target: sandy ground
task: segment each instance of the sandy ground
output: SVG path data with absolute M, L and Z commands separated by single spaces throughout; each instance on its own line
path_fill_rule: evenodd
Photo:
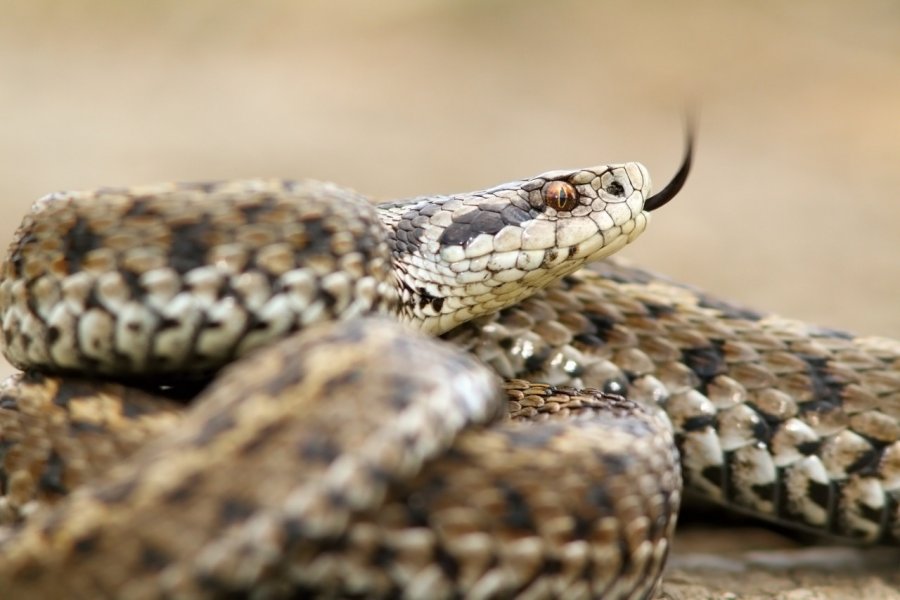
M 645 0 L 632 2 L 411 0 L 388 2 L 313 2 L 212 0 L 139 2 L 0 0 L 0 238 L 7 239 L 31 200 L 51 190 L 176 179 L 187 180 L 266 176 L 311 177 L 333 180 L 381 198 L 475 189 L 555 168 L 631 160 L 644 161 L 660 184 L 676 167 L 682 144 L 682 115 L 687 105 L 701 115 L 697 167 L 683 195 L 656 216 L 649 232 L 626 254 L 644 265 L 753 306 L 860 333 L 900 337 L 900 35 L 900 5 L 890 0 L 847 3 L 817 0 L 755 3 Z M 737 548 L 713 550 L 715 540 L 736 537 L 719 529 L 687 529 L 679 543 L 665 591 L 671 598 L 899 598 L 895 556 L 887 553 L 889 569 L 874 560 L 840 559 L 843 569 L 805 557 L 787 573 L 752 557 L 783 551 L 783 542 L 756 541 Z

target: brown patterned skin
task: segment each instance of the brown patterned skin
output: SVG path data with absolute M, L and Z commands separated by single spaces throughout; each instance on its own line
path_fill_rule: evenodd
M 132 376 L 157 380 L 161 374 L 208 376 L 237 357 L 312 324 L 396 310 L 398 301 L 386 231 L 376 209 L 362 196 L 333 184 L 314 181 L 249 180 L 191 184 L 166 184 L 51 194 L 37 201 L 16 232 L 0 276 L 0 306 L 4 356 L 17 368 L 106 377 Z
M 64 597 L 214 597 L 251 590 L 266 597 L 313 590 L 322 595 L 393 596 L 405 589 L 408 595 L 498 597 L 520 594 L 642 596 L 653 588 L 666 556 L 680 497 L 676 454 L 663 420 L 620 398 L 512 380 L 502 395 L 494 375 L 471 358 L 401 326 L 376 319 L 315 327 L 240 362 L 203 394 L 180 423 L 102 479 L 71 494 L 54 511 L 38 513 L 0 541 L 0 586 L 5 598 Z M 497 422 L 506 410 L 512 418 Z
M 0 454 L 2 461 L 0 476 L 4 493 L 0 498 L 0 525 L 14 523 L 44 504 L 52 504 L 129 456 L 151 439 L 172 428 L 180 420 L 184 405 L 166 398 L 117 384 L 71 378 L 57 378 L 32 372 L 12 375 L 0 384 Z
M 583 271 L 522 304 L 446 336 L 472 351 L 502 374 L 579 385 L 597 385 L 663 407 L 674 424 L 688 490 L 772 519 L 841 537 L 897 543 L 897 437 L 900 355 L 896 341 L 856 338 L 760 314 L 720 302 L 691 289 L 609 260 L 594 271 Z M 590 580 L 562 578 L 563 565 L 582 565 L 587 539 L 582 531 L 572 540 L 572 498 L 617 501 L 613 515 L 652 508 L 661 514 L 648 540 L 674 525 L 677 480 L 637 501 L 629 492 L 647 487 L 652 476 L 612 485 L 609 471 L 620 478 L 642 470 L 616 468 L 616 460 L 628 456 L 653 472 L 667 473 L 666 429 L 635 410 L 623 422 L 614 418 L 616 401 L 512 380 L 506 387 L 513 420 L 551 421 L 551 429 L 532 429 L 514 423 L 460 436 L 448 451 L 407 482 L 390 487 L 383 504 L 353 516 L 363 549 L 347 546 L 347 538 L 301 554 L 306 561 L 318 556 L 317 569 L 291 570 L 296 587 L 328 590 L 343 584 L 350 555 L 361 586 L 372 594 L 391 595 L 401 584 L 414 589 L 451 590 L 450 576 L 466 572 L 469 583 L 498 565 L 497 553 L 506 552 L 512 566 L 496 575 L 499 589 L 524 591 L 510 582 L 528 580 L 535 590 L 589 590 Z M 47 545 L 43 534 L 32 540 L 32 553 L 0 567 L 14 590 L 54 590 L 53 585 L 75 586 L 80 579 L 59 565 L 75 551 L 77 538 L 65 533 L 68 545 Z M 260 355 L 259 362 L 236 366 L 228 379 L 206 394 L 191 417 L 200 428 L 214 396 L 236 405 L 254 397 L 234 388 L 278 368 L 289 357 L 306 355 L 282 345 Z M 248 490 L 261 496 L 253 502 L 280 501 L 271 473 L 256 485 L 257 471 L 223 453 L 221 467 L 225 482 L 238 486 L 238 493 L 188 493 L 197 480 L 187 485 L 184 509 L 201 500 L 211 503 L 243 499 Z M 790 504 L 745 491 L 815 493 L 797 473 L 818 460 L 835 473 L 823 487 L 830 510 L 822 522 L 809 522 L 817 513 L 790 513 Z M 156 591 L 158 565 L 143 566 L 145 580 L 120 543 L 107 546 L 88 545 L 77 571 L 131 572 L 130 581 L 142 581 Z M 73 509 L 108 524 L 109 514 L 137 515 L 151 509 L 124 502 L 88 510 L 68 507 L 43 518 L 66 524 Z M 761 449 L 750 456 L 778 465 L 775 485 L 754 487 L 738 467 L 748 463 L 745 451 Z M 183 551 L 193 556 L 194 546 L 182 547 L 181 523 L 149 548 L 170 553 L 167 564 L 179 564 Z M 621 449 L 603 457 L 559 460 L 560 453 L 608 442 L 623 431 Z M 608 548 L 627 520 L 608 521 L 591 512 L 583 521 L 612 529 L 594 534 L 598 549 Z M 123 524 L 131 541 L 140 522 L 154 531 L 180 512 L 164 505 L 145 519 Z M 885 509 L 853 505 L 853 489 L 878 484 Z M 506 529 L 512 525 L 545 528 L 538 537 L 568 549 L 562 562 L 529 534 Z M 517 488 L 528 493 L 498 497 L 494 482 L 519 475 L 538 478 Z M 207 572 L 199 590 L 211 595 L 241 586 L 233 580 L 211 578 Z M 257 451 L 294 458 L 298 454 L 278 451 L 285 443 L 267 431 Z M 595 591 L 609 584 L 609 571 L 624 554 L 605 554 L 598 577 Z M 609 421 L 599 433 L 565 426 L 575 412 L 585 421 Z M 259 536 L 222 554 L 236 560 L 258 551 Z M 846 439 L 870 440 L 858 455 L 835 452 Z M 585 495 L 567 493 L 566 475 L 557 471 L 572 467 Z M 277 576 L 263 583 L 249 575 L 257 589 L 296 589 Z M 176 450 L 160 454 L 160 470 L 176 464 L 185 454 Z M 315 336 L 328 361 L 345 353 Z M 650 446 L 634 443 L 635 419 L 649 435 Z M 502 550 L 495 541 L 515 531 L 516 550 Z M 13 554 L 26 545 L 20 532 L 4 542 Z M 806 424 L 819 438 L 792 440 L 787 434 L 803 430 Z M 649 590 L 652 568 L 642 567 L 638 590 Z M 219 452 L 206 454 L 209 482 L 218 481 L 213 460 Z M 421 361 L 424 352 L 417 349 L 395 358 Z M 650 556 L 664 557 L 666 545 L 656 540 Z M 368 403 L 352 413 L 375 414 L 378 405 Z M 620 593 L 635 574 L 614 579 Z M 218 577 L 238 571 L 236 563 L 226 563 Z M 233 514 L 231 510 L 200 508 L 203 514 Z M 204 535 L 222 534 L 221 523 L 213 523 Z M 472 562 L 449 560 L 448 556 L 481 557 Z M 378 362 L 395 354 L 378 347 Z M 303 580 L 310 571 L 320 573 L 320 581 Z M 583 485 L 608 482 L 586 494 Z M 144 477 L 130 472 L 135 490 Z M 831 395 L 813 393 L 827 383 Z M 46 462 L 43 470 L 58 470 L 60 465 Z M 591 503 L 573 510 L 599 510 Z M 27 530 L 47 528 L 29 521 Z M 267 428 L 259 423 L 245 434 Z M 580 467 L 593 475 L 578 477 Z M 360 333 L 383 337 L 367 328 Z M 401 368 L 405 377 L 417 369 Z M 350 403 L 361 399 L 351 390 Z M 813 351 L 821 356 L 810 364 Z
M 850 542 L 900 544 L 900 342 L 881 338 L 865 338 L 757 312 L 718 300 L 695 289 L 610 259 L 583 271 L 501 313 L 466 324 L 446 337 L 472 351 L 500 374 L 565 385 L 597 387 L 664 410 L 675 429 L 687 491 L 766 519 Z
M 341 188 L 318 183 L 245 182 L 90 193 L 99 206 L 60 212 L 62 224 L 28 217 L 0 281 L 7 352 L 24 367 L 135 376 L 130 368 L 151 365 L 153 392 L 87 379 L 25 373 L 0 388 L 0 587 L 4 598 L 67 597 L 201 598 L 230 596 L 649 597 L 660 577 L 681 497 L 681 471 L 688 490 L 770 519 L 853 541 L 899 543 L 900 534 L 900 343 L 859 338 L 741 309 L 615 261 L 567 276 L 579 263 L 622 245 L 642 230 L 649 210 L 671 197 L 662 193 L 642 203 L 649 184 L 642 167 L 631 164 L 549 174 L 477 193 L 388 205 L 380 218 L 404 232 L 403 244 L 434 247 L 391 275 L 385 265 L 400 252 L 399 237 L 387 239 L 373 211 L 309 201 L 342 198 Z M 444 335 L 480 360 L 393 323 L 360 315 L 406 309 L 434 326 L 478 311 L 469 301 L 506 268 L 546 289 L 494 315 L 483 316 Z M 252 349 L 190 402 L 155 398 L 180 389 L 182 366 L 201 374 Z M 415 285 L 407 276 L 456 270 L 430 262 L 446 254 L 466 277 Z M 170 254 L 199 240 L 218 271 L 196 256 Z M 99 233 L 120 221 L 141 243 Z M 496 308 L 510 304 L 510 282 L 497 278 Z M 179 203 L 205 202 L 206 195 L 218 200 L 208 209 L 179 211 Z M 82 232 L 73 239 L 54 239 L 59 228 Z M 507 250 L 517 238 L 540 249 Z M 594 248 L 597 227 L 609 247 Z M 456 300 L 438 301 L 444 284 Z M 278 236 L 291 229 L 291 248 Z M 359 257 L 356 242 L 373 251 Z M 350 193 L 350 206 L 366 202 Z M 504 396 L 495 373 L 506 379 Z

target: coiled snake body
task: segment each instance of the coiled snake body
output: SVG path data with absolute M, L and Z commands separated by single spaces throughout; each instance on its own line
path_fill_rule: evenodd
M 15 235 L 0 286 L 5 355 L 22 370 L 0 389 L 0 584 L 4 598 L 62 597 L 181 598 L 232 596 L 649 598 L 664 566 L 681 498 L 681 479 L 692 491 L 773 520 L 856 541 L 900 543 L 900 343 L 851 336 L 745 310 L 615 261 L 578 269 L 621 248 L 644 230 L 649 213 L 675 195 L 688 173 L 690 153 L 677 177 L 651 198 L 648 172 L 636 163 L 551 173 L 471 194 L 416 199 L 374 207 L 364 198 L 328 183 L 251 181 L 62 193 L 40 200 Z M 232 362 L 189 406 L 180 396 Z

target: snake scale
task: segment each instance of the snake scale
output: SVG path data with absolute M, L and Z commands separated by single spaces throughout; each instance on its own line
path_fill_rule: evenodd
M 22 370 L 0 386 L 0 591 L 5 598 L 427 597 L 434 598 L 647 598 L 654 595 L 668 552 L 684 490 L 770 520 L 854 542 L 900 544 L 900 342 L 854 336 L 748 310 L 613 259 L 600 262 L 643 232 L 650 214 L 678 193 L 691 167 L 690 143 L 679 174 L 654 196 L 646 169 L 637 162 L 547 173 L 480 192 L 417 198 L 375 206 L 363 196 L 329 183 L 256 180 L 58 193 L 39 199 L 15 235 L 0 279 L 0 320 L 6 358 Z

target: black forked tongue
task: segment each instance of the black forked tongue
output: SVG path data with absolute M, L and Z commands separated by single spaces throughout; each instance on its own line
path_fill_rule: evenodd
M 691 167 L 694 141 L 694 133 L 693 126 L 689 125 L 686 136 L 686 145 L 682 163 L 678 171 L 673 178 L 662 190 L 646 199 L 644 206 L 644 210 L 652 211 L 664 205 L 677 195 L 682 188 L 687 179 Z

